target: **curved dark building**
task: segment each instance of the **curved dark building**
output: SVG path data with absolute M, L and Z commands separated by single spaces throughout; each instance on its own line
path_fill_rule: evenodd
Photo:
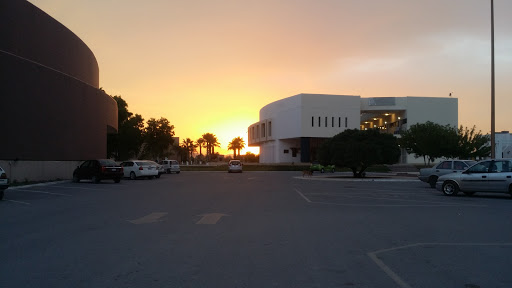
M 99 88 L 99 69 L 95 56 L 82 40 L 60 23 L 27 1 L 19 0 L 2 0 L 0 4 L 0 121 L 0 159 L 9 160 L 76 160 L 106 157 L 107 133 L 115 133 L 117 129 L 117 106 L 115 100 Z

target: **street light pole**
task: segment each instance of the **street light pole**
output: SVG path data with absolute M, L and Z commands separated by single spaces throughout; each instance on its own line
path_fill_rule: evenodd
M 491 0 L 491 158 L 495 158 L 495 82 L 494 51 L 494 9 L 493 0 Z

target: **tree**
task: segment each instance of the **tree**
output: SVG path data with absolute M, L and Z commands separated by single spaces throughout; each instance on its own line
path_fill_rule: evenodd
M 132 113 L 128 111 L 128 103 L 120 96 L 113 96 L 113 99 L 116 101 L 118 109 L 118 134 L 109 134 L 107 140 L 107 157 L 112 157 L 118 160 L 124 160 L 135 157 L 139 154 L 143 142 L 144 120 L 141 115 Z
M 244 148 L 245 148 L 245 143 L 243 139 L 244 138 L 238 137 L 234 138 L 233 138 L 231 142 L 228 145 L 228 150 L 233 150 L 234 154 L 233 158 L 235 159 L 237 156 L 237 150 L 238 152 L 238 157 L 240 157 L 240 150 Z
M 236 139 L 233 139 L 228 145 L 228 150 L 233 150 L 233 159 L 236 159 L 237 146 Z
M 187 154 L 187 160 L 192 160 L 193 158 L 193 152 L 195 152 L 197 147 L 197 144 L 193 143 L 195 142 L 189 138 L 187 138 L 182 141 L 182 147 L 186 150 Z
M 208 161 L 214 158 L 213 155 L 215 155 L 214 147 L 220 147 L 220 143 L 219 143 L 217 138 L 214 134 L 210 133 L 206 133 L 202 135 L 202 138 L 206 141 L 207 155 L 207 159 Z
M 153 159 L 157 159 L 162 157 L 166 155 L 170 145 L 174 144 L 174 140 L 172 137 L 175 135 L 174 130 L 174 125 L 170 125 L 169 121 L 163 117 L 158 120 L 152 118 L 147 121 L 147 125 L 144 131 L 144 155 L 151 157 Z
M 240 156 L 240 151 L 245 148 L 245 142 L 242 137 L 236 137 L 235 139 L 237 144 L 238 156 Z
M 444 126 L 428 121 L 429 122 L 411 125 L 408 130 L 402 133 L 399 143 L 402 148 L 405 148 L 408 153 L 414 153 L 416 158 L 423 157 L 426 165 L 430 165 L 437 158 L 445 157 L 450 158 L 458 156 L 458 146 L 459 140 L 456 129 L 448 125 Z
M 251 162 L 258 163 L 259 161 L 259 155 L 255 155 L 255 154 L 250 152 L 246 152 L 245 156 L 244 157 L 245 161 L 247 162 Z
M 461 159 L 476 159 L 484 157 L 488 157 L 491 151 L 491 147 L 487 144 L 490 140 L 488 135 L 482 135 L 480 131 L 476 132 L 476 125 L 469 129 L 460 125 L 458 132 L 458 151 L 457 156 Z
M 380 133 L 378 129 L 363 130 L 353 129 L 349 129 L 327 140 L 318 150 L 318 159 L 324 165 L 333 164 L 340 167 L 347 167 L 351 169 L 354 177 L 362 177 L 364 172 L 369 166 L 377 164 L 392 164 L 397 163 L 400 155 L 400 150 L 396 138 L 390 134 Z
M 202 156 L 202 148 L 204 147 L 205 141 L 203 138 L 200 138 L 196 140 L 196 142 L 199 148 L 200 152 L 200 156 Z

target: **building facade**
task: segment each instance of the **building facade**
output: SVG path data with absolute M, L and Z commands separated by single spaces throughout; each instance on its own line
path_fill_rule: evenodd
M 260 110 L 260 120 L 248 127 L 248 146 L 260 146 L 260 163 L 271 163 L 311 162 L 315 160 L 318 147 L 327 139 L 348 129 L 363 129 L 376 128 L 381 129 L 383 133 L 390 133 L 399 137 L 400 131 L 406 130 L 408 126 L 429 121 L 443 125 L 458 126 L 458 98 L 404 97 L 362 98 L 359 96 L 347 95 L 300 94 L 276 101 L 267 105 Z M 413 163 L 423 161 L 403 152 L 400 163 Z
M 107 133 L 115 133 L 117 129 L 117 103 L 99 87 L 99 68 L 95 56 L 83 41 L 63 25 L 27 1 L 0 1 L 0 75 L 0 93 L 1 97 L 0 112 L 3 125 L 0 146 L 0 160 L 52 161 L 60 160 L 64 161 L 106 157 Z

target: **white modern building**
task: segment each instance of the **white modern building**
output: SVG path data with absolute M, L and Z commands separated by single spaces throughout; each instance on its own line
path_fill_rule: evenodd
M 495 154 L 496 158 L 512 158 L 512 134 L 507 131 L 504 131 L 500 132 L 496 132 L 495 135 Z
M 458 126 L 458 98 L 402 97 L 362 98 L 359 96 L 347 95 L 300 94 L 270 103 L 260 110 L 260 120 L 248 127 L 248 146 L 260 146 L 260 163 L 273 163 L 310 162 L 315 160 L 318 147 L 327 139 L 347 129 L 358 129 L 379 128 L 384 133 L 391 133 L 399 136 L 399 131 L 407 129 L 408 126 L 429 121 L 443 125 Z M 404 153 L 400 163 L 409 163 L 422 162 L 424 159 L 416 159 L 411 155 Z

